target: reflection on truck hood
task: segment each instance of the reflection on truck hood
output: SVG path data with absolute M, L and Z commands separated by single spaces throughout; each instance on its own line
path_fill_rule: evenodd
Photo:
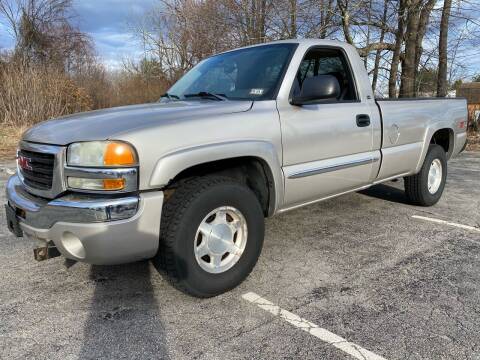
M 148 127 L 155 127 L 187 120 L 201 119 L 207 117 L 248 111 L 252 105 L 252 101 L 216 101 L 206 100 L 204 101 L 184 101 L 127 106 L 123 107 L 100 110 L 72 115 L 38 124 L 25 132 L 23 140 L 34 142 L 59 145 L 66 145 L 78 141 L 85 141 L 114 139 L 115 135 Z

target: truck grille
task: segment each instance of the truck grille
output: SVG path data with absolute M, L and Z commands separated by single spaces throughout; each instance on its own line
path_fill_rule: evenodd
M 29 151 L 22 149 L 18 153 L 18 164 L 19 170 L 23 178 L 23 182 L 29 187 L 41 190 L 50 190 L 52 187 L 54 171 L 55 155 L 51 154 Z

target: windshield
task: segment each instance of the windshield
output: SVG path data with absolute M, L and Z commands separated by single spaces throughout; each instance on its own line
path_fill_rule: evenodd
M 174 100 L 198 97 L 199 98 L 220 99 L 224 98 L 236 100 L 269 100 L 275 97 L 279 85 L 296 44 L 275 44 L 237 50 L 207 58 L 195 66 L 170 88 L 163 99 Z

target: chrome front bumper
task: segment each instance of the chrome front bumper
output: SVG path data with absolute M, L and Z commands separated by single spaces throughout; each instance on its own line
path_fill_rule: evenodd
M 53 200 L 49 200 L 34 196 L 26 191 L 17 175 L 10 178 L 7 184 L 7 193 L 8 205 L 15 213 L 24 236 L 40 242 L 48 243 L 52 241 L 63 256 L 70 259 L 99 265 L 124 263 L 153 257 L 158 249 L 161 213 L 163 202 L 163 193 L 159 191 L 146 193 L 135 196 L 110 198 L 80 194 L 69 194 Z

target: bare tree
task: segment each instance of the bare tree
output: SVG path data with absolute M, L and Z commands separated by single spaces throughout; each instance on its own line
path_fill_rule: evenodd
M 425 4 L 422 8 L 420 14 L 420 18 L 417 32 L 415 50 L 415 60 L 414 67 L 415 71 L 414 75 L 414 79 L 417 83 L 417 79 L 419 71 L 420 62 L 423 52 L 423 43 L 424 39 L 430 20 L 430 16 L 433 9 L 437 0 L 427 0 Z M 417 86 L 416 85 L 413 96 L 418 96 Z
M 320 12 L 319 10 L 320 17 L 318 25 L 314 27 L 318 30 L 318 36 L 322 39 L 326 38 L 329 34 L 329 29 L 335 31 L 335 25 L 333 20 L 334 18 L 334 0 L 320 0 L 319 2 Z
M 157 0 L 160 6 L 146 14 L 136 32 L 150 57 L 157 59 L 167 78 L 173 81 L 205 56 L 231 48 L 285 38 L 331 38 L 345 41 L 356 47 L 371 75 L 373 88 L 378 92 L 388 92 L 390 97 L 403 96 L 415 96 L 424 88 L 423 79 L 429 72 L 423 70 L 434 68 L 443 61 L 447 64 L 447 80 L 453 77 L 453 69 L 462 69 L 461 58 L 471 53 L 464 50 L 467 43 L 474 44 L 475 36 L 468 38 L 452 30 L 456 25 L 460 30 L 470 24 L 478 29 L 480 25 L 473 15 L 468 13 L 474 6 L 467 0 L 457 0 L 453 9 L 460 9 L 463 4 L 470 9 L 454 10 L 450 17 L 455 19 L 454 26 L 451 21 L 445 25 L 453 39 L 451 47 L 446 40 L 445 46 L 448 54 L 452 53 L 449 62 L 442 60 L 437 47 L 440 29 L 438 12 L 440 0 L 202 0 Z
M 33 62 L 39 64 L 57 64 L 65 67 L 68 72 L 88 57 L 93 56 L 93 47 L 90 38 L 73 26 L 71 21 L 72 15 L 72 0 L 0 0 L 0 14 L 5 19 L 9 29 L 15 39 L 15 56 L 26 62 Z
M 397 98 L 397 84 L 398 78 L 402 47 L 404 42 L 406 21 L 406 8 L 407 4 L 406 0 L 399 0 L 397 15 L 398 18 L 397 23 L 397 29 L 395 33 L 395 44 L 392 57 L 390 71 L 388 89 L 390 99 L 391 98 Z
M 237 6 L 244 5 L 232 2 L 210 1 L 201 2 L 189 0 L 178 0 L 168 1 L 160 1 L 158 6 L 152 9 L 138 20 L 133 27 L 133 32 L 140 40 L 145 50 L 145 58 L 151 58 L 157 60 L 164 77 L 170 81 L 174 81 L 203 58 L 241 44 L 253 43 L 248 36 L 255 36 L 253 32 L 259 29 L 252 30 L 249 18 L 241 17 L 242 25 L 237 27 L 232 26 L 238 20 L 232 17 L 232 9 L 238 10 Z M 248 13 L 252 15 L 251 8 Z
M 452 4 L 452 0 L 444 0 L 444 4 L 442 13 L 442 17 L 440 26 L 439 45 L 439 62 L 438 69 L 437 92 L 437 97 L 445 97 L 447 94 L 447 64 L 448 60 L 447 55 L 448 38 L 449 20 L 451 9 Z
M 372 78 L 372 88 L 374 92 L 376 91 L 378 79 L 379 69 L 381 57 L 382 50 L 377 50 L 375 56 L 373 73 Z M 385 38 L 386 32 L 385 26 L 387 22 L 388 10 L 389 1 L 385 0 L 383 6 L 382 23 L 384 26 L 380 29 L 380 33 L 379 42 L 383 43 Z
M 420 19 L 421 7 L 421 0 L 407 0 L 407 20 L 405 40 L 405 49 L 402 64 L 401 82 L 400 93 L 399 97 L 413 97 L 415 90 L 415 75 L 416 71 L 415 67 L 416 51 L 416 42 Z
M 351 15 L 349 9 L 349 5 L 348 0 L 337 0 L 337 4 L 340 12 L 342 26 L 343 32 L 346 42 L 353 45 L 354 43 L 353 38 L 351 34 L 350 21 Z

